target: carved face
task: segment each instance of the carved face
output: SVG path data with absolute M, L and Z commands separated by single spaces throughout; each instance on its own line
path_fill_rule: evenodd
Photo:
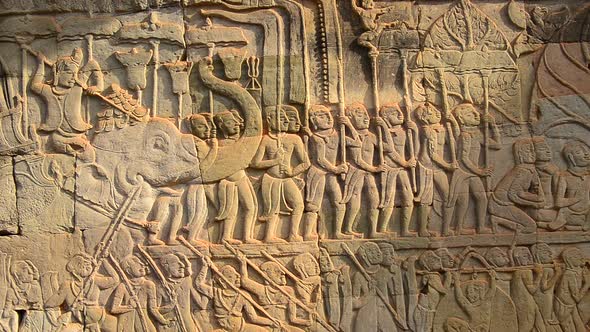
M 211 128 L 208 122 L 204 117 L 200 116 L 195 116 L 190 119 L 191 132 L 192 134 L 197 137 L 204 140 L 210 138 L 211 134 Z
M 535 151 L 536 161 L 551 161 L 552 157 L 552 153 L 550 148 L 548 144 L 547 144 L 545 140 L 541 140 L 543 141 L 537 141 L 534 143 L 534 147 Z
M 518 158 L 519 156 L 521 163 L 526 163 L 530 164 L 535 162 L 536 158 L 533 144 L 527 144 L 523 145 L 519 152 Z
M 226 279 L 232 284 L 238 288 L 241 287 L 241 280 L 240 276 L 237 272 L 228 270 L 222 272 Z
M 441 118 L 441 114 L 435 107 L 431 106 L 421 106 L 418 113 L 418 117 L 425 125 L 440 123 Z
M 288 132 L 291 133 L 297 133 L 300 131 L 301 127 L 301 123 L 300 119 L 299 114 L 297 111 L 293 110 L 287 110 L 286 112 L 285 110 L 289 123 L 288 128 Z
M 274 264 L 270 264 L 272 265 L 268 265 L 268 267 L 263 270 L 271 280 L 275 283 L 279 285 L 286 285 L 286 278 L 285 274 L 279 267 Z
M 330 111 L 326 109 L 325 111 L 316 111 L 310 119 L 314 127 L 314 129 L 319 130 L 325 130 L 333 128 L 334 121 L 332 115 Z
M 78 256 L 74 258 L 78 260 L 75 263 L 73 272 L 79 276 L 84 278 L 89 276 L 92 272 L 93 266 L 92 262 L 88 259 L 84 258 L 80 256 Z
M 394 247 L 387 246 L 383 246 L 385 247 L 380 247 L 381 249 L 382 254 L 383 258 L 382 260 L 382 264 L 386 266 L 389 266 L 393 264 L 395 259 L 395 252 L 393 248 Z
M 586 167 L 590 166 L 590 148 L 580 143 L 574 147 L 569 154 L 568 158 L 571 163 L 578 167 Z
M 369 128 L 369 116 L 367 110 L 363 107 L 357 106 L 350 110 L 349 116 L 353 125 L 355 128 L 360 130 Z
M 497 267 L 502 267 L 508 265 L 510 261 L 507 255 L 504 251 L 499 248 L 491 248 L 490 251 L 489 255 L 486 257 L 491 264 Z
M 458 105 L 455 111 L 458 117 L 459 122 L 466 126 L 478 126 L 480 123 L 480 115 L 477 111 L 472 105 L 468 104 Z
M 375 245 L 376 246 L 367 246 L 365 251 L 366 259 L 370 264 L 374 265 L 382 263 L 383 259 L 383 256 L 382 252 L 379 247 Z
M 543 264 L 549 264 L 553 262 L 553 253 L 550 247 L 546 244 L 541 244 L 536 247 L 536 256 L 539 261 L 538 263 Z
M 307 257 L 303 262 L 303 266 L 308 276 L 315 276 L 319 275 L 319 267 L 317 262 L 311 257 Z
M 387 106 L 382 109 L 381 114 L 381 115 L 385 121 L 386 121 L 389 126 L 393 126 L 402 124 L 404 120 L 404 116 L 400 108 L 396 105 L 397 106 Z
M 483 285 L 478 283 L 472 283 L 466 286 L 466 294 L 465 294 L 468 300 L 472 303 L 479 302 L 477 301 L 481 300 L 484 289 Z
M 132 277 L 137 278 L 145 276 L 147 273 L 147 268 L 145 264 L 138 259 L 134 257 L 134 258 L 130 259 L 128 263 L 128 266 L 127 271 Z
M 241 126 L 239 119 L 237 119 L 230 113 L 225 113 L 221 115 L 220 114 L 221 120 L 219 128 L 226 136 L 230 136 L 239 135 Z
M 267 119 L 268 125 L 271 130 L 276 132 L 280 131 L 282 132 L 286 132 L 289 130 L 290 126 L 290 121 L 285 111 L 281 109 L 278 114 L 280 117 L 278 123 L 277 122 L 277 114 L 276 110 L 272 111 L 270 111 L 267 115 Z
M 446 248 L 443 249 L 445 250 L 439 250 L 435 253 L 439 256 L 441 260 L 442 266 L 446 268 L 450 268 L 454 267 L 455 263 L 455 259 L 454 258 Z
M 13 273 L 16 279 L 17 279 L 22 283 L 31 283 L 34 279 L 34 273 L 31 267 L 25 262 L 21 261 L 14 264 L 12 268 Z
M 57 85 L 66 88 L 70 88 L 74 86 L 76 81 L 75 81 L 77 70 L 78 72 L 78 67 L 74 64 L 70 62 L 63 62 L 58 68 L 56 72 L 57 78 Z
M 516 265 L 522 266 L 531 265 L 533 264 L 533 259 L 531 253 L 527 250 L 515 250 L 515 261 Z
M 184 263 L 177 257 L 173 258 L 175 259 L 169 259 L 164 266 L 168 273 L 170 277 L 177 278 L 181 278 L 185 277 L 186 273 L 186 267 Z

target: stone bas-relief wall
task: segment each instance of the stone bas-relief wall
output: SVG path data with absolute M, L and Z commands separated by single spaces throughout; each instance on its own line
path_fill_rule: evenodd
M 0 331 L 327 331 L 331 332 L 382 331 L 533 331 L 580 332 L 590 330 L 590 3 L 585 1 L 436 1 L 312 0 L 60 1 L 2 1 L 0 5 Z

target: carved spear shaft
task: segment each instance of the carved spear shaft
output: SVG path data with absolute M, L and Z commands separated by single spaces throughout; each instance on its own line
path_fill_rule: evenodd
M 447 98 L 448 94 L 446 85 L 444 68 L 437 68 L 436 71 L 439 77 L 439 80 L 441 85 L 442 103 L 445 120 L 445 125 L 448 133 L 451 156 L 451 160 L 454 165 L 457 161 L 456 150 L 456 146 L 455 139 L 451 124 L 449 120 L 450 115 L 450 111 Z
M 115 269 L 118 273 L 123 281 L 127 289 L 131 299 L 136 305 L 136 310 L 139 316 L 141 324 L 144 330 L 145 331 L 149 331 L 148 327 L 147 318 L 139 300 L 138 296 L 129 279 L 124 271 L 114 257 L 110 253 L 109 257 Z
M 284 273 L 288 275 L 291 279 L 304 288 L 309 291 L 309 285 L 304 284 L 302 280 L 290 271 L 281 263 L 275 258 L 267 252 L 263 250 L 261 252 L 262 255 L 279 266 Z
M 245 258 L 247 264 L 251 267 L 267 282 L 276 289 L 282 293 L 291 301 L 300 307 L 304 310 L 309 314 L 316 317 L 317 322 L 319 323 L 330 332 L 338 332 L 337 330 L 322 318 L 318 312 L 308 306 L 300 300 L 285 290 L 271 279 L 255 264 L 247 258 Z M 225 247 L 237 256 L 239 252 L 238 250 L 225 241 L 224 242 Z
M 489 77 L 492 71 L 486 70 L 479 70 L 483 81 L 484 103 L 483 126 L 484 131 L 483 132 L 483 140 L 484 151 L 483 149 L 484 157 L 484 164 L 486 168 L 490 168 L 489 153 Z M 491 176 L 485 177 L 486 189 L 489 193 L 492 189 Z
M 229 281 L 221 272 L 215 264 L 210 257 L 206 256 L 191 244 L 182 236 L 179 236 L 176 238 L 192 252 L 199 257 L 205 259 L 208 265 L 214 273 L 216 273 L 230 288 L 238 293 L 264 315 L 276 324 L 280 326 L 280 321 L 279 321 L 271 315 L 260 305 L 249 296 L 242 290 Z
M 159 60 L 160 62 L 159 53 L 159 48 L 160 40 L 150 40 L 151 45 L 152 43 L 153 51 L 154 70 L 153 75 L 152 108 L 152 117 L 157 117 L 158 99 L 158 70 L 160 65 Z
M 408 51 L 406 50 L 401 51 L 402 69 L 403 78 L 404 100 L 406 110 L 405 125 L 406 123 L 407 133 L 408 147 L 410 155 L 415 159 L 416 158 L 415 153 L 413 131 L 408 127 L 408 123 L 412 121 L 411 118 L 411 114 L 413 107 L 411 99 L 410 94 L 408 83 L 409 79 L 409 75 L 407 63 L 407 59 Z M 414 193 L 417 192 L 417 188 L 416 167 L 412 165 L 411 170 L 411 174 L 412 188 Z
M 389 302 L 388 297 L 377 287 L 375 287 L 375 291 L 377 295 L 381 300 L 390 313 L 392 314 L 399 325 L 405 329 L 407 328 L 407 323 L 398 315 L 397 311 L 393 308 Z M 354 264 L 368 282 L 374 282 L 375 280 L 370 276 L 366 270 L 358 260 L 355 255 L 349 247 L 343 242 L 341 245 L 343 249 L 348 255 Z
M 160 281 L 165 290 L 174 306 L 173 310 L 174 310 L 176 320 L 182 332 L 190 332 L 185 325 L 181 315 L 180 310 L 176 301 L 176 295 L 168 283 L 165 276 L 161 272 L 156 263 L 146 250 L 140 245 L 138 243 L 137 247 L 139 251 L 144 257 Z
M 127 211 L 129 210 L 141 190 L 141 185 L 137 185 L 132 191 L 122 205 L 114 219 L 109 225 L 97 247 L 93 257 L 96 262 L 93 266 L 91 272 L 84 280 L 84 281 L 92 279 L 99 269 L 99 268 L 106 257 L 105 253 L 107 253 L 114 240 L 115 236 L 126 218 Z M 80 291 L 76 296 L 74 303 L 78 302 L 83 294 L 87 293 L 88 288 L 93 283 L 87 283 L 85 289 Z
M 344 82 L 343 57 L 343 51 L 341 31 L 339 16 L 336 10 L 337 6 L 335 0 L 334 0 L 331 7 L 334 8 L 335 25 L 336 25 L 335 29 L 336 33 L 338 65 L 338 100 L 339 116 L 345 116 L 345 105 Z M 346 129 L 345 125 L 341 124 L 340 127 L 340 136 L 341 158 L 342 163 L 346 164 L 347 159 L 346 152 Z M 340 176 L 344 179 L 346 176 L 345 172 Z M 324 8 L 320 5 L 320 11 Z M 328 53 L 327 49 L 325 53 Z

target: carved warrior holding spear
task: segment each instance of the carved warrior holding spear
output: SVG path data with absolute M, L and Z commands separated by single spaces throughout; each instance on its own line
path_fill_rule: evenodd
M 345 150 L 347 146 L 360 146 L 361 143 L 356 130 L 346 116 L 338 116 L 337 121 L 351 132 L 352 138 L 344 136 L 345 140 L 345 146 L 341 146 L 341 133 L 334 128 L 334 122 L 331 112 L 327 107 L 320 105 L 313 105 L 309 111 L 309 119 L 311 123 L 311 133 L 308 143 L 309 155 L 311 159 L 311 165 L 306 177 L 306 211 L 305 216 L 307 229 L 316 229 L 318 215 L 324 200 L 324 193 L 327 193 L 335 209 L 334 224 L 333 230 L 327 232 L 337 239 L 351 238 L 341 232 L 346 211 L 345 206 L 342 202 L 342 192 L 337 177 L 341 174 L 345 174 L 348 170 L 348 165 L 344 163 L 338 165 L 337 160 L 339 149 Z M 307 235 L 305 240 L 310 240 L 313 233 Z M 319 230 L 325 230 L 325 225 Z M 320 231 L 321 236 L 327 236 Z

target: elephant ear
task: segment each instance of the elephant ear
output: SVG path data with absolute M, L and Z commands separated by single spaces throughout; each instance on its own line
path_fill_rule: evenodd
M 261 111 L 256 101 L 247 90 L 235 83 L 222 80 L 213 75 L 213 60 L 207 57 L 200 60 L 198 66 L 200 76 L 205 86 L 214 92 L 233 100 L 238 106 L 241 116 L 244 120 L 244 127 L 241 138 L 231 143 L 223 142 L 219 147 L 216 158 L 211 167 L 202 171 L 202 176 L 203 182 L 215 182 L 228 177 L 235 173 L 248 167 L 259 146 L 262 135 L 262 116 Z

